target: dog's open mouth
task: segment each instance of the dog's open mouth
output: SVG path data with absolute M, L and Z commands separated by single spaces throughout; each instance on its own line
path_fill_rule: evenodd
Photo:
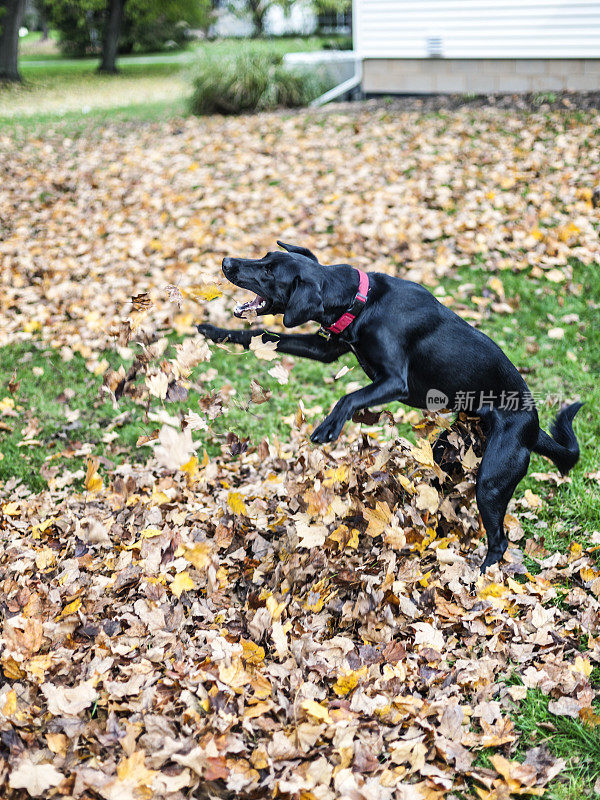
M 233 313 L 237 317 L 242 318 L 250 314 L 256 314 L 263 313 L 272 303 L 259 295 L 255 295 L 257 296 L 251 301 L 241 304 L 236 305 Z

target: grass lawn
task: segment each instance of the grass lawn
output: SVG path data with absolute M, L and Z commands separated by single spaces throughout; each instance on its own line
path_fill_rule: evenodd
M 446 302 L 452 301 L 468 314 L 480 314 L 479 326 L 500 344 L 514 363 L 527 371 L 525 376 L 537 402 L 543 427 L 547 430 L 561 403 L 581 399 L 586 403 L 574 421 L 582 456 L 568 483 L 556 485 L 550 479 L 534 478 L 532 473 L 557 473 L 553 465 L 534 454 L 529 472 L 516 491 L 516 511 L 527 535 L 549 550 L 565 552 L 579 543 L 588 545 L 593 534 L 600 532 L 600 483 L 585 478 L 586 473 L 599 470 L 598 443 L 600 436 L 600 264 L 570 259 L 572 281 L 552 282 L 517 269 L 504 269 L 497 273 L 505 299 L 515 308 L 512 313 L 493 313 L 486 301 L 491 274 L 483 256 L 474 255 L 469 266 L 460 266 L 451 277 L 442 276 L 434 293 Z M 80 471 L 79 488 L 89 453 L 99 455 L 103 469 L 122 462 L 144 462 L 148 451 L 135 443 L 150 427 L 144 406 L 124 397 L 116 409 L 101 390 L 102 380 L 77 352 L 65 361 L 58 346 L 53 347 L 35 330 L 0 350 L 0 482 L 14 478 L 38 492 L 59 470 Z M 295 414 L 300 399 L 317 422 L 351 382 L 366 380 L 350 355 L 332 366 L 297 359 L 288 384 L 282 387 L 269 375 L 270 363 L 257 360 L 252 353 L 214 347 L 211 361 L 194 371 L 195 386 L 185 404 L 168 405 L 170 415 L 185 410 L 202 412 L 201 398 L 216 389 L 225 389 L 233 399 L 228 412 L 212 421 L 210 434 L 203 437 L 209 456 L 219 451 L 229 432 L 257 443 L 264 437 L 289 438 L 289 418 Z M 93 125 L 122 114 L 123 118 L 150 119 L 182 110 L 187 84 L 184 66 L 171 64 L 129 65 L 115 79 L 95 75 L 93 62 L 53 69 L 23 67 L 29 86 L 13 91 L 11 112 L 4 105 L 4 122 L 35 122 L 42 134 L 49 121 L 55 134 L 57 115 L 64 116 L 65 132 L 81 113 L 60 100 L 70 94 L 73 106 L 87 101 L 94 106 Z M 592 797 L 592 787 L 600 775 L 600 725 L 549 713 L 547 696 L 530 688 L 525 699 L 515 705 L 513 720 L 530 745 L 546 744 L 555 755 L 566 759 L 566 768 L 549 788 L 546 796 L 558 800 Z M 274 393 L 265 405 L 247 405 L 250 381 L 254 379 Z M 252 43 L 253 47 L 306 48 L 305 39 Z M 526 489 L 541 497 L 541 506 L 533 517 L 523 499 Z M 124 360 L 112 349 L 98 355 L 116 369 Z M 237 43 L 222 42 L 204 46 L 228 53 Z M 600 689 L 600 668 L 591 673 L 594 686 Z M 343 365 L 352 369 L 335 382 L 334 377 Z M 564 330 L 561 339 L 548 333 L 556 327 Z M 479 765 L 487 767 L 486 753 L 479 755 Z M 178 98 L 170 97 L 168 87 L 177 87 Z M 525 564 L 533 571 L 538 565 L 526 558 Z M 581 651 L 588 647 L 586 637 L 581 636 Z M 179 339 L 169 332 L 172 345 Z M 9 101 L 6 92 L 0 102 Z
M 75 123 L 92 115 L 100 121 L 112 118 L 164 118 L 185 112 L 187 96 L 189 96 L 194 62 L 205 54 L 223 57 L 239 52 L 242 46 L 245 50 L 282 54 L 307 50 L 318 50 L 336 37 L 281 37 L 259 40 L 220 40 L 195 44 L 183 51 L 127 56 L 119 58 L 119 74 L 115 76 L 97 74 L 98 58 L 75 59 L 65 58 L 57 54 L 26 55 L 19 60 L 24 85 L 0 88 L 0 126 L 34 126 L 58 119 Z

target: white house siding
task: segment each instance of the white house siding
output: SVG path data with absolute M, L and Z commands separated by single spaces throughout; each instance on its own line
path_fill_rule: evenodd
M 567 89 L 600 90 L 600 0 L 354 0 L 354 48 L 364 60 L 363 88 L 368 93 L 547 91 Z M 442 58 L 431 58 L 432 48 Z
M 300 0 L 293 5 L 286 15 L 280 6 L 273 6 L 267 13 L 265 21 L 265 34 L 277 36 L 286 34 L 305 35 L 313 33 L 317 26 L 317 18 L 310 2 Z M 253 31 L 252 23 L 248 17 L 239 17 L 232 13 L 226 6 L 217 10 L 217 20 L 213 26 L 212 33 L 217 36 L 247 37 L 252 35 Z

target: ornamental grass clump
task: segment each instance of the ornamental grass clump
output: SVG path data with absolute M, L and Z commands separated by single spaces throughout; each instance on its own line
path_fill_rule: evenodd
M 191 111 L 197 114 L 219 113 L 224 114 L 234 114 L 252 111 L 270 110 L 280 107 L 303 107 L 325 90 L 323 79 L 315 71 L 287 69 L 280 56 L 255 53 L 244 53 L 239 55 L 220 59 L 205 57 L 198 64 L 194 79 L 194 89 L 191 99 Z

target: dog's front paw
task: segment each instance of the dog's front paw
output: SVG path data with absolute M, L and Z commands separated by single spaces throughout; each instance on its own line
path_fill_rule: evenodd
M 337 418 L 330 414 L 315 430 L 310 437 L 313 443 L 325 443 L 334 441 L 338 438 L 342 430 L 345 420 Z
M 196 326 L 199 333 L 209 340 L 219 342 L 227 338 L 228 330 L 222 329 L 210 324 L 200 324 Z

